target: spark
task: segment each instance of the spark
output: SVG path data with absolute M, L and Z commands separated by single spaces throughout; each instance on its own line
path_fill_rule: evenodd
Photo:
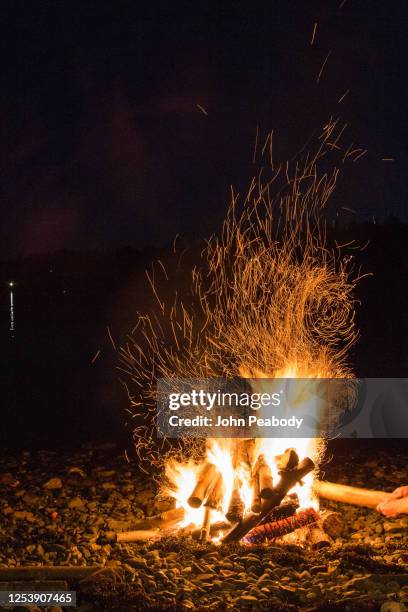
M 111 334 L 111 332 L 109 326 L 107 328 L 108 335 L 112 345 L 115 351 L 117 350 L 117 348 L 113 338 Z
M 347 89 L 339 99 L 338 102 L 338 104 L 342 103 L 342 102 L 348 94 L 350 90 L 351 89 Z
M 309 43 L 313 46 L 315 39 L 315 37 L 317 29 L 317 22 L 315 22 L 314 25 L 312 36 L 311 43 Z
M 259 127 L 257 124 L 256 133 L 255 142 L 253 156 L 252 163 L 255 164 L 257 148 L 258 146 L 259 128 Z
M 208 114 L 206 110 L 202 105 L 198 104 L 195 106 L 206 116 L 208 116 Z
M 99 356 L 101 352 L 101 351 L 99 348 L 98 350 L 94 356 L 91 361 L 91 365 L 92 363 L 93 365 Z
M 154 314 L 142 314 L 127 345 L 120 349 L 122 367 L 133 385 L 129 393 L 130 405 L 138 424 L 134 434 L 138 456 L 145 463 L 162 466 L 172 457 L 181 461 L 203 456 L 203 440 L 184 438 L 175 446 L 164 439 L 158 442 L 155 435 L 157 378 L 176 379 L 234 378 L 240 376 L 243 364 L 251 379 L 258 372 L 269 378 L 284 376 L 289 372 L 291 377 L 348 377 L 352 374 L 347 364 L 348 351 L 358 336 L 355 324 L 353 291 L 355 282 L 351 260 L 342 258 L 339 250 L 328 249 L 324 219 L 325 207 L 336 187 L 339 171 L 334 165 L 332 172 L 327 170 L 327 155 L 338 155 L 336 144 L 345 128 L 338 128 L 337 121 L 330 119 L 326 124 L 313 149 L 290 163 L 282 164 L 282 171 L 271 171 L 272 132 L 263 146 L 264 164 L 257 177 L 252 178 L 245 199 L 231 190 L 231 204 L 220 232 L 207 242 L 200 265 L 192 270 L 188 304 L 176 293 L 172 307 L 166 307 L 160 295 L 166 291 L 177 269 L 155 278 L 154 271 L 146 274 L 159 307 Z M 345 155 L 362 155 L 365 151 L 350 146 Z M 325 171 L 320 170 L 324 157 Z
M 355 156 L 353 161 L 355 162 L 362 157 L 367 153 L 367 150 L 361 150 L 361 151 L 356 157 Z
M 323 71 L 328 60 L 332 52 L 332 50 L 330 50 L 327 55 L 322 65 L 317 78 L 316 83 L 319 84 Z

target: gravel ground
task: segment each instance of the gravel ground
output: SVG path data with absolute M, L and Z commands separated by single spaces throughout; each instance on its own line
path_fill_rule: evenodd
M 81 612 L 96 610 L 252 609 L 267 610 L 380 610 L 384 612 L 397 612 L 408 609 L 408 515 L 395 519 L 387 519 L 368 509 L 326 502 L 321 505 L 340 511 L 345 519 L 346 531 L 331 547 L 318 551 L 305 550 L 295 545 L 244 547 L 237 545 L 216 546 L 212 544 L 200 545 L 188 537 L 169 538 L 147 544 L 109 544 L 110 532 L 130 529 L 136 520 L 167 509 L 169 504 L 154 497 L 158 487 L 111 445 L 99 446 L 87 445 L 74 452 L 27 452 L 0 457 L 0 568 L 30 565 L 100 565 L 104 567 L 98 574 L 73 586 L 79 591 Z M 408 483 L 407 456 L 401 452 L 362 450 L 355 441 L 355 450 L 338 456 L 324 467 L 324 477 L 339 482 L 390 491 L 397 486 Z

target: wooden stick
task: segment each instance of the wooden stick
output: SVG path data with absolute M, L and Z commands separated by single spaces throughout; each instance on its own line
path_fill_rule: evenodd
M 344 521 L 342 515 L 338 512 L 331 511 L 327 511 L 322 514 L 319 524 L 326 533 L 333 538 L 339 537 L 343 534 L 345 526 Z
M 196 485 L 191 495 L 188 500 L 188 504 L 193 508 L 197 508 L 201 506 L 208 492 L 208 490 L 217 474 L 216 466 L 208 462 L 205 462 L 199 473 Z
M 226 515 L 226 519 L 232 523 L 236 523 L 241 520 L 244 512 L 245 507 L 240 495 L 238 479 L 235 479 L 233 489 L 229 506 L 228 511 Z
M 382 501 L 389 498 L 391 494 L 380 491 L 354 487 L 325 481 L 316 481 L 313 486 L 316 494 L 321 497 L 331 500 L 370 508 L 374 508 Z
M 252 512 L 257 513 L 261 512 L 262 507 L 262 503 L 260 491 L 260 486 L 259 471 L 253 476 L 252 480 L 253 492 L 254 490 L 253 497 L 251 508 Z
M 307 541 L 313 550 L 318 550 L 331 545 L 332 541 L 328 534 L 324 531 L 318 523 L 314 525 L 310 525 L 307 529 L 308 533 Z
M 185 515 L 185 511 L 183 507 L 179 507 L 161 513 L 136 522 L 134 524 L 132 523 L 133 530 L 141 530 L 155 528 L 157 527 L 162 529 L 170 526 L 182 520 Z
M 205 507 L 203 521 L 199 539 L 203 542 L 209 540 L 210 536 L 210 531 L 212 510 L 220 508 L 222 496 L 224 486 L 222 477 L 220 474 L 212 487 L 209 493 L 204 505 Z
M 266 540 L 272 540 L 292 532 L 305 526 L 318 521 L 319 517 L 318 513 L 312 508 L 308 508 L 297 513 L 292 516 L 269 523 L 264 523 L 255 527 L 243 538 L 243 542 L 249 544 L 256 544 L 264 542 Z
M 0 582 L 19 580 L 17 581 L 44 580 L 80 580 L 100 570 L 104 566 L 97 565 L 93 566 L 23 566 L 8 568 L 0 568 Z
M 268 499 L 272 496 L 273 492 L 273 483 L 272 474 L 270 469 L 263 455 L 261 455 L 258 460 L 259 464 L 258 473 L 259 477 L 259 481 L 260 497 L 263 499 Z
M 233 458 L 233 466 L 235 470 L 241 465 L 246 465 L 250 471 L 252 465 L 255 445 L 255 439 L 242 439 L 244 440 L 239 440 L 234 451 Z
M 156 539 L 160 537 L 161 533 L 157 530 L 134 530 L 136 531 L 121 532 L 117 533 L 116 538 L 116 542 L 127 542 L 144 541 L 152 539 Z
M 206 505 L 204 509 L 204 512 L 203 521 L 200 533 L 199 539 L 202 543 L 208 540 L 210 536 L 210 529 L 211 521 L 212 507 L 207 505 Z
M 291 488 L 305 476 L 315 468 L 312 459 L 306 458 L 295 467 L 281 472 L 280 479 L 273 489 L 273 496 L 267 500 L 263 500 L 262 510 L 259 514 L 253 513 L 248 514 L 227 533 L 222 540 L 223 543 L 238 541 L 245 536 L 248 532 L 259 524 L 271 511 L 274 507 L 279 506 L 283 499 L 287 495 Z
M 296 449 L 288 448 L 281 454 L 275 456 L 275 460 L 278 470 L 292 469 L 298 464 L 299 458 L 295 450 Z

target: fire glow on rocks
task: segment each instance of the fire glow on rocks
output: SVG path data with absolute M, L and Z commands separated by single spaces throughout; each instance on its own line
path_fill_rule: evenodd
M 139 457 L 148 463 L 165 467 L 165 493 L 174 497 L 181 512 L 180 528 L 190 525 L 199 529 L 201 539 L 240 540 L 259 524 L 268 521 L 269 513 L 291 494 L 296 494 L 300 509 L 317 510 L 317 501 L 312 492 L 314 473 L 324 450 L 323 439 L 267 439 L 245 440 L 224 439 L 200 440 L 185 437 L 176 448 L 165 440 L 160 448 L 155 439 L 156 378 L 247 378 L 255 391 L 264 390 L 268 380 L 276 378 L 345 378 L 353 376 L 346 362 L 348 350 L 357 337 L 354 319 L 354 302 L 352 293 L 359 276 L 353 273 L 352 257 L 344 257 L 339 246 L 328 248 L 324 213 L 340 172 L 333 163 L 327 171 L 327 160 L 342 151 L 341 140 L 344 129 L 339 129 L 336 122 L 330 121 L 324 128 L 314 152 L 297 156 L 292 163 L 275 165 L 272 158 L 272 134 L 267 138 L 260 157 L 266 164 L 253 179 L 242 204 L 235 193 L 220 235 L 210 239 L 203 254 L 203 266 L 192 273 L 191 302 L 188 306 L 177 297 L 170 308 L 161 300 L 154 271 L 147 276 L 158 302 L 158 311 L 151 315 L 140 315 L 132 344 L 122 349 L 123 364 L 137 388 L 128 392 L 136 421 L 135 436 Z M 168 280 L 167 272 L 159 261 L 162 275 Z M 215 524 L 222 526 L 213 534 Z

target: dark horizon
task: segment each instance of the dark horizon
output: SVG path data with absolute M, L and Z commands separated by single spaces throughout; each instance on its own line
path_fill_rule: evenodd
M 154 263 L 157 254 L 174 251 L 179 252 L 185 248 L 191 250 L 202 247 L 207 241 L 210 236 L 193 237 L 190 241 L 184 236 L 176 235 L 172 241 L 165 241 L 161 243 L 145 245 L 126 243 L 122 245 L 108 244 L 93 248 L 88 247 L 72 248 L 63 247 L 48 251 L 40 249 L 8 258 L 0 256 L 0 264 L 5 266 L 28 262 L 32 260 L 42 260 L 70 256 L 78 257 L 107 256 L 115 256 L 128 253 L 134 255 L 147 257 L 150 263 Z M 332 235 L 351 234 L 355 232 L 360 235 L 370 234 L 370 226 L 380 228 L 392 226 L 408 230 L 408 221 L 391 214 L 384 218 L 373 216 L 361 220 L 355 219 L 350 215 L 351 222 L 329 227 L 329 231 Z M 363 247 L 364 243 L 354 248 Z

